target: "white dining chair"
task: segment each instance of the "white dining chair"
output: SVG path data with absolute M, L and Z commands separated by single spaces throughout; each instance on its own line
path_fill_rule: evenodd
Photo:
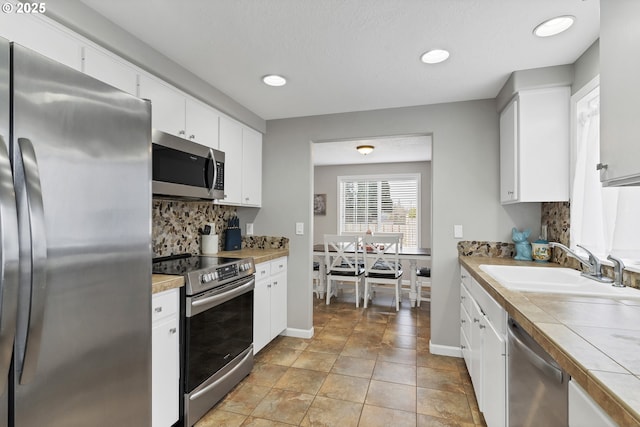
M 365 255 L 365 276 L 364 307 L 368 307 L 368 303 L 374 289 L 392 288 L 395 294 L 395 303 L 396 311 L 399 311 L 399 306 L 401 298 L 402 271 L 402 267 L 399 261 L 400 241 L 400 236 L 395 236 L 367 235 L 363 237 L 363 245 L 366 250 Z
M 363 283 L 364 272 L 362 254 L 359 250 L 360 238 L 357 236 L 333 235 L 325 235 L 324 237 L 326 276 L 326 305 L 330 304 L 330 300 L 333 295 L 337 295 L 338 284 L 353 283 L 356 302 L 356 307 L 359 307 L 361 295 L 360 289 Z
M 422 302 L 431 302 L 431 271 L 429 267 L 417 268 L 416 275 L 417 301 L 417 306 L 420 307 Z

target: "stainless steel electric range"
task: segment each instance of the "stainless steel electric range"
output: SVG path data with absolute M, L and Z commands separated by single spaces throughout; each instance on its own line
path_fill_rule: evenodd
M 252 258 L 239 259 L 182 254 L 174 256 L 154 259 L 153 272 L 159 274 L 182 275 L 185 279 L 185 287 L 181 301 L 183 340 L 181 363 L 181 380 L 183 391 L 183 418 L 185 426 L 192 426 L 250 372 L 253 366 L 253 297 L 255 282 L 255 266 Z

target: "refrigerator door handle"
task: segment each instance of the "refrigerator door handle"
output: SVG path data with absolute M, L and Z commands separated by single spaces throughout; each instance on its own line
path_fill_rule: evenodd
M 19 243 L 16 201 L 11 166 L 5 141 L 2 135 L 0 135 L 0 391 L 5 389 L 10 367 L 13 350 L 13 345 L 16 332 L 18 297 L 19 271 Z
M 38 362 L 43 327 L 46 289 L 46 272 L 47 250 L 43 202 L 39 171 L 34 146 L 28 138 L 18 138 L 19 159 L 24 175 L 24 185 L 23 190 L 26 197 L 26 205 L 30 232 L 31 254 L 31 297 L 27 332 L 23 354 L 18 355 L 18 367 L 20 374 L 19 378 L 20 384 L 25 384 L 31 381 L 35 376 Z

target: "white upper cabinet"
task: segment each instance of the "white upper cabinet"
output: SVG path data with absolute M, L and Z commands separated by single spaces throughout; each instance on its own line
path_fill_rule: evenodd
M 640 97 L 640 56 L 636 53 L 640 47 L 637 28 L 640 20 L 640 1 L 601 1 L 600 60 L 600 116 L 601 120 L 600 161 L 603 166 L 600 170 L 600 178 L 604 185 L 614 186 L 631 185 L 640 185 L 640 119 L 640 105 L 638 101 Z
M 185 119 L 185 95 L 174 88 L 151 76 L 141 74 L 139 77 L 139 97 L 145 99 L 151 100 L 152 110 L 152 127 L 170 134 L 184 138 L 186 138 Z
M 570 88 L 565 86 L 520 91 L 500 114 L 500 199 L 503 204 L 523 202 L 567 201 L 569 197 L 569 146 Z
M 186 130 L 187 138 L 201 144 L 215 149 L 219 149 L 219 115 L 217 111 L 203 103 L 188 97 L 185 104 Z
M 225 117 L 220 117 L 219 140 L 219 149 L 225 153 L 225 178 L 224 185 L 225 198 L 219 202 L 223 204 L 241 205 L 242 201 L 242 148 L 243 144 L 242 137 L 242 125 L 235 121 Z
M 261 206 L 262 174 L 262 134 L 246 127 L 243 130 L 243 148 L 242 203 L 249 206 Z
M 137 95 L 137 70 L 126 64 L 115 57 L 104 52 L 86 45 L 83 49 L 83 72 L 110 85 L 135 96 Z
M 262 134 L 251 129 L 231 119 L 224 117 L 220 117 L 220 127 L 219 131 L 220 139 L 220 150 L 225 153 L 225 198 L 219 202 L 223 204 L 261 207 L 262 173 Z
M 49 22 L 46 17 L 41 17 L 36 15 L 0 13 L 0 36 L 33 50 L 49 58 L 80 71 L 81 67 L 81 52 L 82 44 L 80 40 L 58 26 Z

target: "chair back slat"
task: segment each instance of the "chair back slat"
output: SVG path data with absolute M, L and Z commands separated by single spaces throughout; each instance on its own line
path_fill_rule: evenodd
M 398 235 L 366 235 L 363 239 L 363 245 L 365 249 L 365 273 L 369 276 L 373 274 L 392 275 L 398 275 L 401 271 L 401 266 L 399 262 L 399 257 L 401 237 Z
M 362 262 L 362 253 L 359 249 L 360 240 L 359 236 L 354 235 L 350 236 L 344 235 L 330 235 L 328 234 L 324 236 L 325 259 L 328 274 L 334 272 L 359 274 Z

